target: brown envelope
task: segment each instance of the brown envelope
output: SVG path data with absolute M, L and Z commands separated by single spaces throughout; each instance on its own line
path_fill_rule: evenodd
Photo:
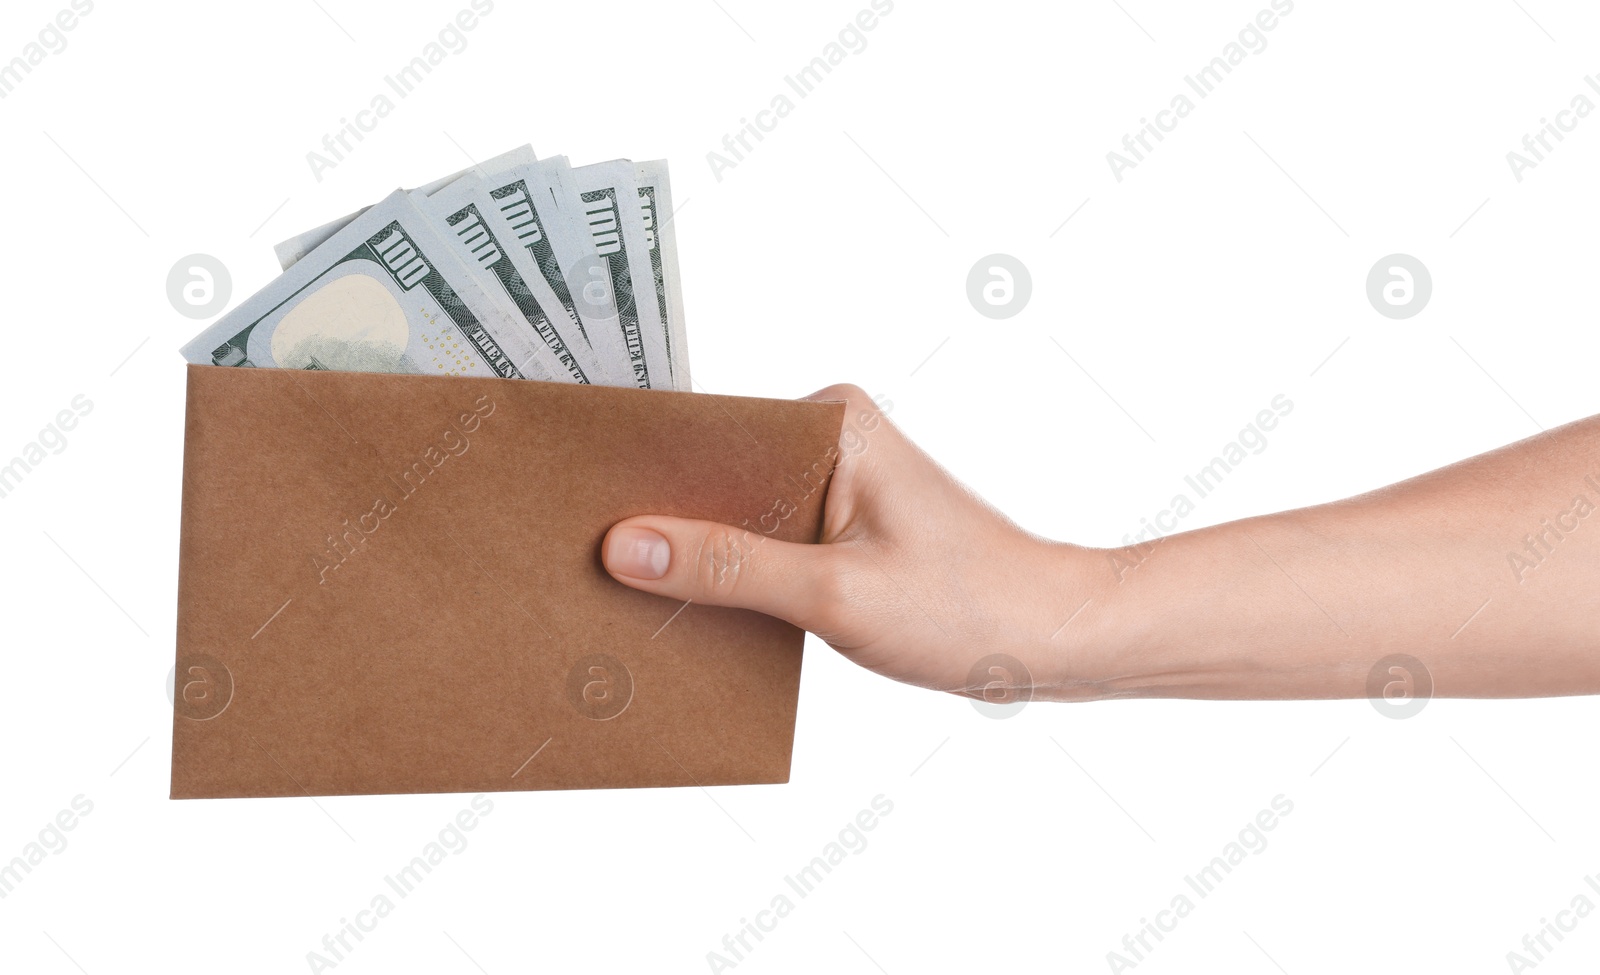
M 802 631 L 759 613 L 682 603 L 632 590 L 610 579 L 599 562 L 599 543 L 614 521 L 645 512 L 700 518 L 748 528 L 750 537 L 814 543 L 843 417 L 843 405 L 507 380 L 190 366 L 185 442 L 171 795 L 175 798 L 453 792 L 786 782 L 789 773 L 801 662 Z

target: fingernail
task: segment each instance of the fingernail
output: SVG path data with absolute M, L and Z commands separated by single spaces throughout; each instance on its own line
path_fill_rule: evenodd
M 657 531 L 636 527 L 627 527 L 612 530 L 604 560 L 608 570 L 614 574 L 640 579 L 655 580 L 664 576 L 669 566 L 671 554 L 668 540 Z

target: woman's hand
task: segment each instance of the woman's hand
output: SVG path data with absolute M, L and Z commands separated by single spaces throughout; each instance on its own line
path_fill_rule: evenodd
M 703 604 L 748 608 L 779 617 L 812 632 L 858 664 L 895 679 L 935 689 L 995 697 L 1003 685 L 1028 688 L 1041 697 L 1082 697 L 1079 635 L 1092 615 L 1090 577 L 1102 588 L 1115 579 L 1083 548 L 1050 542 L 1023 531 L 958 482 L 904 436 L 860 387 L 838 384 L 804 399 L 847 402 L 840 458 L 826 497 L 821 545 L 788 543 L 720 524 L 653 515 L 635 516 L 613 526 L 602 545 L 603 564 L 618 581 L 640 590 Z M 974 666 L 991 654 L 1006 654 L 1024 664 L 1024 674 L 1008 666 L 974 672 Z

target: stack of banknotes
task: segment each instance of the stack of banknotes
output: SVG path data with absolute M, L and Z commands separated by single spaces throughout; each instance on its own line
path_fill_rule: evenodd
M 366 209 L 286 240 L 275 248 L 284 274 L 223 316 L 181 349 L 188 362 L 219 365 L 514 378 L 688 391 L 690 377 L 667 164 L 621 160 L 574 168 L 562 156 L 540 160 L 525 146 L 414 190 L 398 190 Z

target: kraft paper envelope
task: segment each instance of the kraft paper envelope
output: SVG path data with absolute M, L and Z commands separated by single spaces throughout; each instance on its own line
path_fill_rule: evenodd
M 752 612 L 681 603 L 626 588 L 606 575 L 598 558 L 602 536 L 619 518 L 642 513 L 672 514 L 747 527 L 751 546 L 764 537 L 814 543 L 843 418 L 843 405 L 510 380 L 190 366 L 185 438 L 171 794 L 175 798 L 454 792 L 786 782 L 789 773 L 804 634 L 787 623 Z

